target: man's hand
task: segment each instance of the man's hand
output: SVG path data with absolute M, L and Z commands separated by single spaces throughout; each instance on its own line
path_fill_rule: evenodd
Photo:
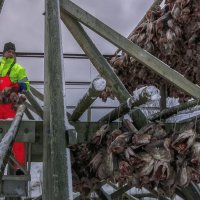
M 27 87 L 25 83 L 14 83 L 13 82 L 12 87 L 13 92 L 17 92 L 22 93 L 26 91 L 27 89 Z
M 27 87 L 25 83 L 17 83 L 19 84 L 19 88 L 18 92 L 22 93 L 26 91 L 27 89 Z

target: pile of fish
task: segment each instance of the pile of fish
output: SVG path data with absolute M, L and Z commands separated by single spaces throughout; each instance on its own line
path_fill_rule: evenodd
M 130 40 L 155 56 L 188 79 L 194 83 L 200 85 L 200 72 L 199 68 L 200 64 L 200 0 L 166 0 L 163 9 L 159 6 L 147 12 L 143 21 L 131 34 L 129 38 Z M 126 53 L 122 51 L 121 55 L 114 56 L 110 61 L 110 63 L 118 76 L 124 84 L 130 93 L 140 86 L 153 85 L 159 88 L 161 84 L 166 82 L 161 77 L 157 75 L 151 70 L 147 69 L 147 67 L 137 61 Z M 181 102 L 187 101 L 190 97 L 183 92 L 179 90 L 169 83 L 167 83 L 168 87 L 168 96 L 175 97 L 179 97 Z
M 130 121 L 127 119 L 122 121 L 122 128 L 111 130 L 108 124 L 102 126 L 94 135 L 88 144 L 78 144 L 71 147 L 72 164 L 73 174 L 73 190 L 87 196 L 91 192 L 99 189 L 103 181 L 111 181 L 123 185 L 128 183 L 135 187 L 140 188 L 144 187 L 157 190 L 158 192 L 170 197 L 174 192 L 177 186 L 186 187 L 191 181 L 200 182 L 200 138 L 192 123 L 182 130 L 166 132 L 164 124 L 156 123 L 151 123 L 142 128 L 138 131 Z
M 13 92 L 13 88 L 9 87 L 8 88 L 4 88 L 3 91 L 0 91 L 0 104 L 11 103 L 12 103 L 14 111 L 15 110 L 17 110 L 18 106 L 22 104 L 26 101 L 26 96 L 23 94 L 19 94 L 21 95 L 17 94 L 14 90 Z

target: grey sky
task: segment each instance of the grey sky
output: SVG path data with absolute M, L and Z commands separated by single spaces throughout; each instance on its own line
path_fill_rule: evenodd
M 0 42 L 0 48 L 2 48 L 4 43 L 8 41 L 12 41 L 15 42 L 18 51 L 28 51 L 43 52 L 44 44 L 44 17 L 42 14 L 44 11 L 44 0 L 5 0 L 0 17 L 0 31 L 1 35 Z M 126 36 L 130 33 L 139 20 L 143 17 L 145 12 L 153 1 L 154 0 L 74 0 L 72 1 L 81 7 L 123 35 Z M 62 23 L 62 30 L 63 46 L 64 52 L 73 53 L 80 52 L 79 46 L 74 42 L 72 37 L 68 31 Z M 107 42 L 104 42 L 100 37 L 96 37 L 96 34 L 90 33 L 96 44 L 104 53 L 112 53 L 113 46 Z

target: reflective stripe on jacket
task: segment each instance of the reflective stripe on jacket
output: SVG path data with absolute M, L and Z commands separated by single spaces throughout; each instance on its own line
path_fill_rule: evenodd
M 10 71 L 9 75 L 11 82 L 15 83 L 17 82 L 21 83 L 25 83 L 27 87 L 27 90 L 30 90 L 30 84 L 28 80 L 27 75 L 25 70 L 22 66 L 17 63 L 15 63 L 12 67 L 11 71 Z M 13 62 L 15 62 L 15 59 L 13 58 L 8 58 L 2 57 L 2 59 L 0 61 L 0 76 L 2 77 L 6 76 L 9 71 L 10 68 Z

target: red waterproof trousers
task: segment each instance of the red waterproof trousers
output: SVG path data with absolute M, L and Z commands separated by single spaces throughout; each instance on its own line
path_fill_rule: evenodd
M 25 144 L 21 142 L 14 142 L 12 148 L 13 154 L 16 160 L 23 166 L 25 166 Z M 0 119 L 3 119 L 14 118 L 16 114 L 16 111 L 12 109 L 12 103 L 6 103 L 4 104 L 0 104 Z M 0 91 L 1 91 L 5 88 L 11 87 L 12 85 L 12 83 L 9 76 L 8 75 L 4 77 L 0 77 Z M 19 167 L 15 166 L 15 170 Z

